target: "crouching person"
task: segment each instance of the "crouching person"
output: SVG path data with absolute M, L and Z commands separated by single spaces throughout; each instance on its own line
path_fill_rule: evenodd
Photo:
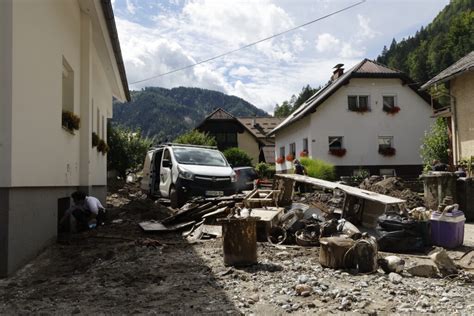
M 71 214 L 76 221 L 78 230 L 81 231 L 89 229 L 89 222 L 94 219 L 96 220 L 96 225 L 99 226 L 104 224 L 106 214 L 105 209 L 102 205 L 100 201 L 96 198 L 92 196 L 88 196 L 83 191 L 77 191 L 73 193 L 72 192 L 71 196 L 73 200 L 73 205 L 68 209 L 63 217 L 60 222 L 60 225 L 64 225 L 66 221 L 71 219 Z

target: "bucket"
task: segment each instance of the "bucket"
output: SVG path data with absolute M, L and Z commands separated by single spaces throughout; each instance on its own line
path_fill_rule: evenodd
M 432 212 L 431 219 L 431 237 L 433 245 L 440 246 L 446 248 L 455 248 L 463 244 L 464 235 L 464 231 L 465 217 L 463 212 L 459 210 L 456 210 L 452 212 Z
M 257 217 L 249 217 L 245 218 L 229 218 L 217 219 L 222 224 L 224 263 L 227 266 L 245 266 L 252 265 L 257 263 L 257 245 L 256 222 L 260 219 Z

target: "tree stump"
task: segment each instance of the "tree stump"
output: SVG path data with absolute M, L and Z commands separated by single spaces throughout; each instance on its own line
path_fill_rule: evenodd
M 281 207 L 288 206 L 292 204 L 293 190 L 295 181 L 292 179 L 281 177 L 280 178 L 277 174 L 275 180 L 275 190 L 279 190 L 279 193 L 277 193 L 277 205 Z

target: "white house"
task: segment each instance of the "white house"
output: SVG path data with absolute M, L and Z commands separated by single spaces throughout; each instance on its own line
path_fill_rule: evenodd
M 69 196 L 75 190 L 82 189 L 98 197 L 105 203 L 106 189 L 106 143 L 100 142 L 101 154 L 95 145 L 98 139 L 106 140 L 106 121 L 112 114 L 112 101 L 114 97 L 122 101 L 130 99 L 127 81 L 110 0 L 77 0 L 61 1 L 53 0 L 31 1 L 1 0 L 0 5 L 0 76 L 1 80 L 0 89 L 0 276 L 11 274 L 57 237 L 58 218 L 69 205 Z
M 335 164 L 337 175 L 353 175 L 361 169 L 367 170 L 370 174 L 393 175 L 404 177 L 416 177 L 422 170 L 420 151 L 423 135 L 433 121 L 431 116 L 430 97 L 426 93 L 418 91 L 417 85 L 403 73 L 370 60 L 365 59 L 345 73 L 342 64 L 337 65 L 329 83 L 308 100 L 270 133 L 275 134 L 276 159 L 281 162 L 276 165 L 278 172 L 288 172 L 292 167 L 290 155 L 297 159 L 304 150 L 312 158 L 320 159 Z

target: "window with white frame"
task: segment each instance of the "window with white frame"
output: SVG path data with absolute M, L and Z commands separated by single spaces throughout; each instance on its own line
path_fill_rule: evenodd
M 289 146 L 289 153 L 291 156 L 292 154 L 294 158 L 296 154 L 296 145 L 295 143 L 291 143 Z
M 74 72 L 72 68 L 64 57 L 63 58 L 62 82 L 62 110 L 65 111 L 74 112 Z
M 302 142 L 302 147 L 303 151 L 308 152 L 308 138 L 304 138 Z
M 329 149 L 342 149 L 343 147 L 343 137 L 341 136 L 330 136 L 329 138 L 328 136 Z
M 352 111 L 360 111 L 364 110 L 365 111 L 369 109 L 369 96 L 367 95 L 349 95 L 348 98 L 348 109 Z
M 395 95 L 384 95 L 383 97 L 382 95 L 383 103 L 383 110 L 391 110 L 397 106 L 397 102 L 396 97 Z
M 389 148 L 393 148 L 393 136 L 379 136 L 378 138 L 378 142 L 379 150 L 384 150 Z
M 283 146 L 284 147 L 280 147 L 280 157 L 285 157 L 285 147 Z

